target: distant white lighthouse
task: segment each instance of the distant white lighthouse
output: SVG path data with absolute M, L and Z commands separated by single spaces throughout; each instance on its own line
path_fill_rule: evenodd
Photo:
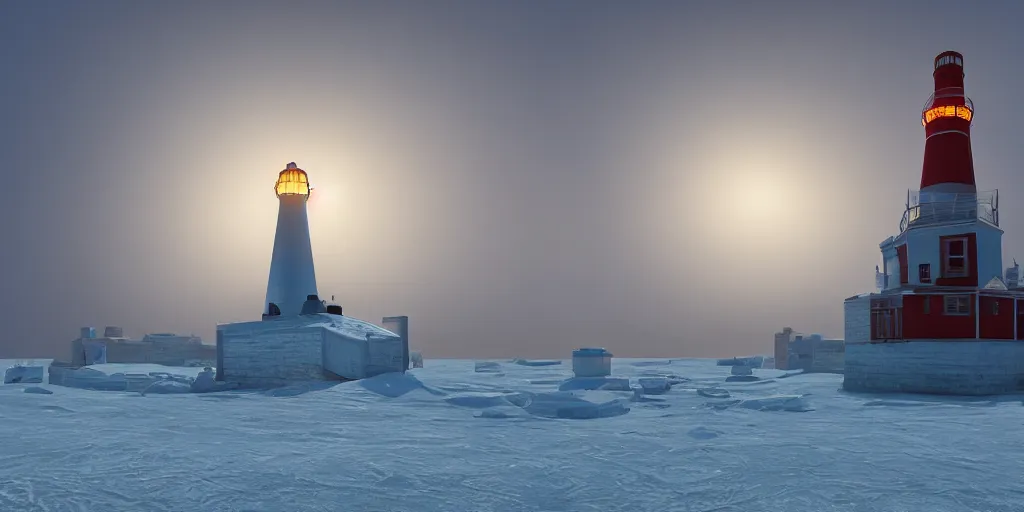
M 217 325 L 217 380 L 234 383 L 244 387 L 272 387 L 296 382 L 356 380 L 387 373 L 403 373 L 408 367 L 408 317 L 400 317 L 385 319 L 399 327 L 401 334 L 343 315 L 340 306 L 327 307 L 318 298 L 307 218 L 306 202 L 310 192 L 307 174 L 292 162 L 279 175 L 274 189 L 280 204 L 263 318 L 258 321 L 223 324 Z
M 279 200 L 279 208 L 273 252 L 263 313 L 264 317 L 298 315 L 308 296 L 318 294 L 307 217 L 306 202 L 309 196 L 310 188 L 307 174 L 292 161 L 280 173 L 275 185 L 275 192 Z

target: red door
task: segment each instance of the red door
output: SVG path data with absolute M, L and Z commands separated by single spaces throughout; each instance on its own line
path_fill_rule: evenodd
M 907 251 L 907 247 L 905 244 L 897 247 L 897 253 L 899 265 L 900 279 L 901 284 L 909 284 L 908 256 Z

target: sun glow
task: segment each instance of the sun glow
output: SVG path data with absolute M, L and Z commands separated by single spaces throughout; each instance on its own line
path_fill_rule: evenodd
M 738 179 L 731 180 L 733 184 L 732 195 L 730 202 L 731 220 L 744 225 L 766 227 L 785 221 L 791 206 L 779 178 L 773 178 L 772 173 L 758 172 L 739 173 Z

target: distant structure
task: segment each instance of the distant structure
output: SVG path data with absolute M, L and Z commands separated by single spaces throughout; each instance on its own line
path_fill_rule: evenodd
M 279 175 L 274 187 L 279 201 L 279 213 L 262 320 L 218 325 L 217 330 L 216 380 L 236 383 L 245 387 L 261 387 L 283 385 L 298 381 L 319 380 L 354 380 L 392 372 L 404 372 L 409 366 L 407 319 L 401 324 L 405 332 L 397 334 L 372 324 L 344 316 L 340 306 L 326 303 L 318 298 L 306 210 L 310 189 L 307 173 L 290 162 Z
M 1007 287 L 1012 290 L 1021 288 L 1020 273 L 1020 267 L 1014 259 L 1013 266 L 1006 269 L 1004 275 L 1004 280 Z
M 754 356 L 735 357 L 719 359 L 715 362 L 717 366 L 748 366 L 754 368 L 764 368 L 765 361 L 770 358 L 763 355 L 756 355 Z M 773 367 L 774 367 L 774 358 L 771 358 Z
M 405 346 L 404 363 L 406 369 L 410 369 L 411 357 L 411 353 L 409 349 L 409 316 L 389 316 L 382 319 L 381 326 L 398 335 L 402 338 Z M 420 367 L 422 367 L 422 359 L 420 356 Z
M 19 362 L 5 369 L 3 384 L 18 384 L 41 383 L 45 380 L 44 366 L 27 362 Z
M 138 341 L 124 336 L 123 328 L 115 326 L 109 326 L 104 329 L 103 337 L 97 337 L 95 327 L 82 327 L 80 336 L 71 343 L 71 366 L 76 367 L 95 364 L 114 363 L 136 364 L 143 363 L 158 364 L 170 366 L 187 366 L 200 367 L 213 364 L 216 357 L 215 346 L 202 343 L 202 339 L 196 336 L 167 333 L 148 334 Z
M 845 364 L 845 342 L 841 339 L 828 339 L 819 334 L 804 335 L 796 332 L 791 327 L 785 327 L 782 331 L 775 334 L 774 343 L 774 368 L 785 370 L 803 370 L 809 373 L 843 373 Z
M 275 184 L 275 193 L 279 201 L 279 210 L 263 316 L 298 315 L 306 299 L 309 295 L 317 295 L 317 289 L 308 223 L 306 205 L 311 189 L 307 174 L 292 161 L 281 171 Z
M 1004 282 L 997 191 L 978 192 L 975 181 L 970 130 L 975 110 L 964 89 L 964 63 L 962 54 L 947 50 L 934 59 L 934 91 L 925 104 L 921 119 L 926 134 L 920 191 L 909 192 L 899 234 L 880 243 L 884 276 L 881 290 L 845 299 L 846 364 L 843 388 L 855 391 L 979 395 L 1017 392 L 1024 389 L 1024 324 L 1019 319 L 1024 310 L 1024 291 L 1019 289 L 1019 267 L 1009 268 Z
M 572 356 L 572 364 L 575 377 L 603 377 L 611 375 L 611 368 L 612 354 L 603 348 L 581 348 L 573 351 Z

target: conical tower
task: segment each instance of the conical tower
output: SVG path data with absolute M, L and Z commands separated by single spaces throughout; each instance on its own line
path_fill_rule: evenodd
M 279 210 L 273 252 L 263 313 L 264 317 L 298 315 L 308 296 L 318 294 L 317 289 L 307 216 L 306 204 L 310 191 L 307 173 L 291 162 L 280 173 L 275 185 L 275 192 L 279 200 Z

